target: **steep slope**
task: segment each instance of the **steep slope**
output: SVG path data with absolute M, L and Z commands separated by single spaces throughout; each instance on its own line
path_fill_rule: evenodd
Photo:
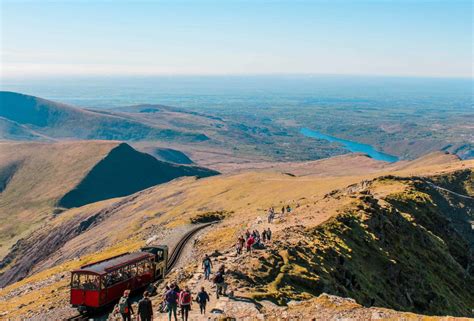
M 149 240 L 173 246 L 179 236 L 189 229 L 191 218 L 217 211 L 227 214 L 222 222 L 207 230 L 199 237 L 192 252 L 187 254 L 179 274 L 172 274 L 169 279 L 193 282 L 202 274 L 198 263 L 204 254 L 219 250 L 216 265 L 224 262 L 229 270 L 227 280 L 237 296 L 249 299 L 267 299 L 286 304 L 288 299 L 305 300 L 318 296 L 322 291 L 355 298 L 359 304 L 395 307 L 409 311 L 424 311 L 429 314 L 469 315 L 466 302 L 472 299 L 465 253 L 469 242 L 461 228 L 470 216 L 471 203 L 432 187 L 429 181 L 469 194 L 470 183 L 456 186 L 467 179 L 474 168 L 474 161 L 452 161 L 428 166 L 396 170 L 385 169 L 361 175 L 338 176 L 308 175 L 299 177 L 275 172 L 251 172 L 211 177 L 200 180 L 184 178 L 150 188 L 122 198 L 106 200 L 67 210 L 16 244 L 8 256 L 11 262 L 0 278 L 1 285 L 10 284 L 0 291 L 0 311 L 8 311 L 13 317 L 36 315 L 40 318 L 67 307 L 69 271 L 82 264 L 139 248 Z M 235 239 L 247 229 L 260 229 L 271 227 L 275 239 L 266 249 L 240 256 L 235 256 Z M 266 208 L 273 206 L 278 209 L 288 204 L 295 210 L 290 214 L 278 215 L 273 225 L 266 222 Z M 453 217 L 447 217 L 450 209 L 456 209 Z M 444 301 L 432 293 L 445 295 Z
M 119 113 L 106 113 L 76 108 L 71 106 L 31 96 L 10 92 L 0 91 L 0 116 L 10 121 L 21 125 L 28 129 L 52 138 L 98 139 L 115 140 L 141 140 L 146 139 L 192 141 L 203 141 L 209 139 L 204 134 L 191 132 L 184 129 L 173 129 L 145 124 Z M 7 135 L 5 133 L 0 138 L 11 138 L 11 134 Z
M 341 209 L 340 213 L 325 223 L 315 227 L 296 226 L 285 231 L 285 236 L 279 239 L 259 260 L 264 263 L 256 271 L 253 264 L 242 262 L 238 264 L 248 267 L 234 272 L 240 283 L 239 287 L 255 287 L 255 297 L 271 299 L 284 304 L 287 299 L 306 299 L 324 292 L 344 297 L 349 297 L 366 306 L 379 306 L 425 314 L 471 316 L 474 299 L 474 240 L 470 223 L 474 218 L 474 201 L 441 192 L 426 183 L 424 179 L 387 176 L 344 190 L 340 190 L 327 196 L 341 202 L 346 197 L 354 200 Z M 470 169 L 425 179 L 435 180 L 450 179 L 453 184 L 449 187 L 467 195 L 465 184 L 474 185 L 474 173 Z
M 55 204 L 66 193 L 71 190 L 85 177 L 92 167 L 105 157 L 111 150 L 120 144 L 116 142 L 96 142 L 83 143 L 79 142 L 59 143 L 52 144 L 48 143 L 26 143 L 0 142 L 0 178 L 2 186 L 0 196 L 0 219 L 2 223 L 0 227 L 0 258 L 8 249 L 17 239 L 33 229 L 45 219 L 53 216 Z
M 48 138 L 41 135 L 15 122 L 2 117 L 0 117 L 0 139 L 13 140 L 21 140 L 25 141 L 40 140 L 49 140 Z
M 152 186 L 183 176 L 195 176 L 202 177 L 216 174 L 217 172 L 197 167 L 181 166 L 159 161 L 149 155 L 138 152 L 127 145 L 119 142 L 95 141 L 44 143 L 0 143 L 0 219 L 3 223 L 0 227 L 0 254 L 4 255 L 9 246 L 20 237 L 35 229 L 38 224 L 52 218 L 62 211 L 64 207 L 71 207 L 109 198 L 127 195 Z
M 152 155 L 156 158 L 160 160 L 173 163 L 186 165 L 190 165 L 194 163 L 186 154 L 178 150 L 169 148 L 162 148 L 157 147 L 146 150 L 146 152 Z
M 219 174 L 218 172 L 200 167 L 175 165 L 167 162 L 160 161 L 150 155 L 138 152 L 126 144 L 121 144 L 109 152 L 104 159 L 97 163 L 78 185 L 77 187 L 66 194 L 59 200 L 58 205 L 68 208 L 72 207 L 76 207 L 104 199 L 128 195 L 151 186 L 167 182 L 178 177 L 189 176 L 195 176 L 200 178 Z

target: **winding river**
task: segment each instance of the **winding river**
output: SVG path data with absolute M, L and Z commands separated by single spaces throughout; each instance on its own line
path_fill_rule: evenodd
M 366 144 L 359 143 L 354 141 L 347 140 L 324 134 L 307 128 L 301 128 L 300 133 L 308 137 L 325 140 L 330 142 L 334 142 L 342 144 L 344 148 L 352 152 L 357 152 L 366 154 L 372 158 L 378 160 L 388 162 L 395 162 L 399 160 L 396 156 L 377 151 L 375 148 L 370 145 Z

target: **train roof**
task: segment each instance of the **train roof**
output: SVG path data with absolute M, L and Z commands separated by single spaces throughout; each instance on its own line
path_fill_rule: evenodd
M 109 258 L 105 260 L 92 263 L 83 266 L 79 269 L 72 271 L 72 273 L 80 273 L 82 272 L 102 275 L 117 269 L 124 266 L 140 261 L 146 258 L 153 258 L 152 254 L 145 252 L 134 252 L 132 253 L 128 253 Z

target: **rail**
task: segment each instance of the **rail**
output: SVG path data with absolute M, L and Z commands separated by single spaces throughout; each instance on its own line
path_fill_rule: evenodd
M 437 185 L 425 179 L 422 179 L 423 181 L 429 185 L 434 188 L 448 193 L 455 196 L 466 199 L 473 200 L 474 200 L 474 197 L 473 197 L 466 195 L 461 194 L 450 190 Z
M 209 226 L 214 223 L 208 223 L 197 227 L 190 231 L 186 233 L 184 237 L 178 242 L 169 258 L 167 266 L 166 273 L 169 273 L 177 263 L 181 254 L 184 249 L 185 246 L 190 239 L 199 231 Z
M 186 233 L 180 240 L 175 247 L 169 258 L 168 263 L 166 269 L 166 273 L 169 273 L 174 267 L 177 263 L 188 241 L 199 231 L 213 224 L 214 223 L 208 223 L 199 226 Z M 91 319 L 87 315 L 81 314 L 66 319 L 64 320 L 71 321 L 85 321 Z

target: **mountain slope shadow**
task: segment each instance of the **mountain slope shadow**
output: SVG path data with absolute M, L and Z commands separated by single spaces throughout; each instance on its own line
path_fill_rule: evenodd
M 22 162 L 14 162 L 2 168 L 0 168 L 0 193 L 4 191 L 7 186 L 9 182 L 20 166 Z
M 135 150 L 124 142 L 112 150 L 103 160 L 96 164 L 81 182 L 72 190 L 66 194 L 59 200 L 58 205 L 65 208 L 78 207 L 90 203 L 106 199 L 128 195 L 155 185 L 165 183 L 179 177 L 186 176 L 196 176 L 199 178 L 220 174 L 216 171 L 194 166 L 182 166 L 160 161 L 156 159 L 152 156 Z

